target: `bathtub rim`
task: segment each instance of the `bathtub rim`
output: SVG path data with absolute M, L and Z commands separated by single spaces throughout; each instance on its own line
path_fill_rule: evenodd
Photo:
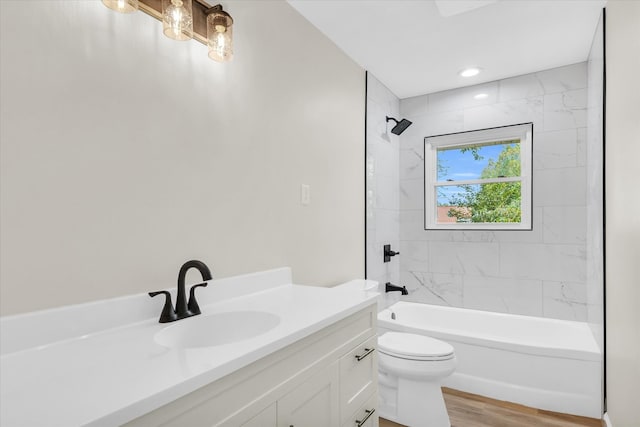
M 598 347 L 588 323 L 513 314 L 492 312 L 472 309 L 442 306 L 402 301 L 398 301 L 378 313 L 378 324 L 381 328 L 409 333 L 424 334 L 445 341 L 466 343 L 484 347 L 516 352 L 518 353 L 585 361 L 602 362 L 603 358 L 602 353 Z M 585 331 L 590 340 L 589 344 L 595 348 L 576 348 L 551 346 L 542 346 L 524 342 L 508 341 L 502 337 L 485 334 L 464 334 L 459 329 L 449 328 L 427 328 L 392 320 L 390 314 L 393 307 L 401 307 L 403 306 L 425 306 L 437 310 L 466 311 L 478 313 L 483 316 L 501 317 L 507 319 L 511 317 L 521 318 L 530 321 L 541 321 L 545 323 L 559 322 L 578 326 Z

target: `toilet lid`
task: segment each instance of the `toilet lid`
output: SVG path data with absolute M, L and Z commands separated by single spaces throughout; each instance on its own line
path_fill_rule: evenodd
M 454 348 L 449 344 L 440 340 L 420 335 L 407 333 L 393 332 L 386 332 L 378 338 L 378 346 L 380 352 L 396 357 L 415 360 L 444 360 L 451 359 L 454 354 Z

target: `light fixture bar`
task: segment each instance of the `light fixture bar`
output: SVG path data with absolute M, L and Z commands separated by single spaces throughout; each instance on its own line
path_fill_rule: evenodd
M 192 10 L 193 16 L 193 38 L 206 46 L 208 44 L 207 37 L 207 11 L 213 7 L 201 0 L 193 0 Z M 139 0 L 139 9 L 154 18 L 162 22 L 162 0 Z

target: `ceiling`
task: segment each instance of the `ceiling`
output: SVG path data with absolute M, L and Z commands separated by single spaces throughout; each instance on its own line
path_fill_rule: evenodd
M 288 2 L 362 67 L 369 71 L 401 99 L 433 92 L 491 81 L 575 63 L 586 60 L 600 15 L 607 0 L 335 0 L 288 0 Z M 481 67 L 482 73 L 470 78 L 459 77 L 458 72 L 469 66 Z

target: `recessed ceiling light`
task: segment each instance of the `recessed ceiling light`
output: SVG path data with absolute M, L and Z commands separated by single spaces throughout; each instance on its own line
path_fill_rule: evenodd
M 475 76 L 480 73 L 481 69 L 477 67 L 471 67 L 463 70 L 459 72 L 459 75 L 463 77 L 471 77 Z
M 485 99 L 488 98 L 489 95 L 485 93 L 479 93 L 474 96 L 474 99 L 479 100 Z

